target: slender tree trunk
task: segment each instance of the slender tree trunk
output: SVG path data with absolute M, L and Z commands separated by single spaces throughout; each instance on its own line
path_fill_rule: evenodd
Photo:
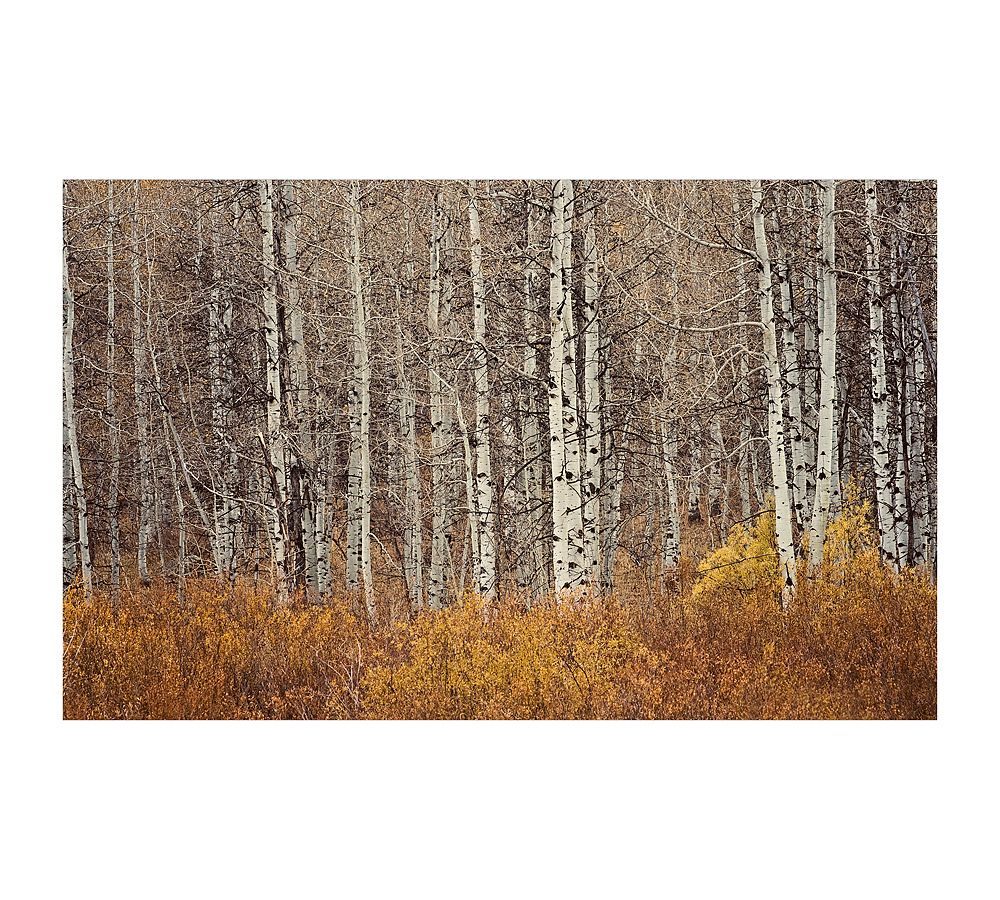
M 907 396 L 906 369 L 904 358 L 904 331 L 901 299 L 902 291 L 897 274 L 898 248 L 894 246 L 890 271 L 890 328 L 893 344 L 893 369 L 895 393 L 894 414 L 896 428 L 889 427 L 895 438 L 893 449 L 893 470 L 892 493 L 895 540 L 900 566 L 908 564 L 910 548 L 908 531 L 909 511 L 907 496 L 907 459 L 908 447 L 906 443 Z
M 789 268 L 779 220 L 776 212 L 773 218 L 774 233 L 777 245 L 776 266 L 781 304 L 781 336 L 784 382 L 787 391 L 788 411 L 788 433 L 792 460 L 794 515 L 800 526 L 808 519 L 809 509 L 806 486 L 806 468 L 804 456 L 804 433 L 800 383 L 799 357 L 795 331 L 795 322 Z
M 599 308 L 598 254 L 594 210 L 591 206 L 585 213 L 583 224 L 584 234 L 584 371 L 584 415 L 581 419 L 581 443 L 584 453 L 582 480 L 583 522 L 583 560 L 585 581 L 596 589 L 600 587 L 600 537 L 602 477 L 602 450 L 600 370 L 600 354 L 601 342 Z
M 106 233 L 107 267 L 107 326 L 106 359 L 107 373 L 105 410 L 109 436 L 110 478 L 108 504 L 110 547 L 111 556 L 110 595 L 112 606 L 117 606 L 120 600 L 121 576 L 119 505 L 120 461 L 120 430 L 116 411 L 114 386 L 116 365 L 116 308 L 114 254 L 114 238 L 115 220 L 113 181 L 107 180 L 107 195 L 108 215 Z
M 667 418 L 666 405 L 664 400 L 664 419 L 661 424 L 661 447 L 664 475 L 663 510 L 665 514 L 661 527 L 662 535 L 662 566 L 665 571 L 673 571 L 680 562 L 680 522 L 678 510 L 679 498 L 675 464 L 677 456 L 677 438 L 676 423 Z
M 67 402 L 64 396 L 63 407 L 63 569 L 63 591 L 69 588 L 76 576 L 78 563 L 73 468 L 73 462 L 70 442 L 69 423 L 67 416 Z
M 822 182 L 822 242 L 823 320 L 820 366 L 820 387 L 819 432 L 817 452 L 816 500 L 810 530 L 810 560 L 815 565 L 822 561 L 824 540 L 833 496 L 834 456 L 836 450 L 834 429 L 837 412 L 837 289 L 835 265 L 835 181 Z
M 401 478 L 401 488 L 404 510 L 404 535 L 403 568 L 411 613 L 417 613 L 423 606 L 422 522 L 421 517 L 420 484 L 417 455 L 416 432 L 416 404 L 412 385 L 407 374 L 402 325 L 403 304 L 397 288 L 396 357 L 399 405 L 400 450 L 402 455 Z
M 493 484 L 491 460 L 491 421 L 490 392 L 487 355 L 486 298 L 482 268 L 482 251 L 480 225 L 476 197 L 476 185 L 474 181 L 469 183 L 469 199 L 468 203 L 471 246 L 471 269 L 474 315 L 474 370 L 476 401 L 475 449 L 476 453 L 476 479 L 479 550 L 479 562 L 477 577 L 479 593 L 489 601 L 496 598 L 496 533 Z
M 186 597 L 186 581 L 187 535 L 184 499 L 180 481 L 178 477 L 177 464 L 171 444 L 170 435 L 168 429 L 168 414 L 165 404 L 162 411 L 164 442 L 167 453 L 176 506 L 178 529 L 178 541 L 176 571 L 176 597 L 179 605 L 183 607 Z
M 529 523 L 527 564 L 529 571 L 525 582 L 529 587 L 533 598 L 543 593 L 548 586 L 547 560 L 542 535 L 549 529 L 541 514 L 544 508 L 543 487 L 544 474 L 543 461 L 544 451 L 539 424 L 539 406 L 535 386 L 538 375 L 537 353 L 533 342 L 536 334 L 537 299 L 535 295 L 537 276 L 533 255 L 531 207 L 529 203 L 526 215 L 526 261 L 524 273 L 525 306 L 523 316 L 525 340 L 523 368 L 526 391 L 522 424 L 522 460 L 524 468 L 525 502 Z
M 373 586 L 370 540 L 371 518 L 370 393 L 371 371 L 367 330 L 367 313 L 361 266 L 361 237 L 362 225 L 359 184 L 355 181 L 351 183 L 350 206 L 350 270 L 353 293 L 352 316 L 354 352 L 354 368 L 351 388 L 355 413 L 352 422 L 352 457 L 355 461 L 355 485 L 350 514 L 354 525 L 356 542 L 353 548 L 355 576 L 360 573 L 364 607 L 370 623 L 375 623 L 376 610 Z M 349 587 L 357 591 L 357 582 Z
M 298 256 L 297 207 L 294 186 L 291 181 L 283 181 L 282 186 L 284 237 L 283 245 L 286 286 L 286 340 L 289 363 L 290 383 L 287 391 L 289 420 L 294 424 L 298 443 L 293 454 L 299 490 L 299 509 L 301 518 L 297 525 L 302 537 L 305 570 L 303 574 L 307 598 L 314 603 L 319 593 L 317 544 L 314 523 L 314 497 L 313 474 L 317 465 L 310 417 L 308 365 L 304 333 L 304 313 L 299 283 Z
M 430 439 L 432 478 L 432 520 L 431 555 L 428 588 L 428 604 L 431 609 L 441 609 L 445 604 L 448 546 L 446 510 L 448 485 L 446 481 L 447 463 L 446 453 L 450 453 L 450 418 L 445 399 L 445 389 L 440 370 L 443 360 L 443 348 L 441 314 L 441 282 L 443 227 L 442 195 L 439 189 L 435 194 L 431 238 L 430 284 L 428 312 L 428 328 L 431 345 L 429 375 L 430 401 Z
M 779 365 L 770 258 L 767 243 L 762 206 L 763 195 L 761 181 L 752 181 L 753 223 L 758 266 L 758 281 L 764 342 L 764 353 L 768 384 L 768 435 L 775 509 L 776 531 L 779 561 L 784 580 L 781 596 L 781 609 L 788 609 L 794 597 L 796 582 L 796 567 L 792 528 L 791 493 L 784 450 L 785 444 L 780 365 Z
M 148 564 L 148 548 L 155 519 L 150 446 L 151 428 L 146 378 L 146 351 L 143 338 L 146 314 L 141 292 L 141 284 L 139 275 L 140 259 L 138 228 L 138 202 L 140 190 L 139 181 L 134 182 L 134 203 L 131 227 L 131 263 L 133 306 L 132 326 L 133 384 L 135 398 L 139 493 L 138 513 L 137 558 L 138 573 L 141 583 L 145 586 L 150 583 Z
M 878 210 L 876 182 L 868 179 L 865 183 L 866 213 L 868 236 L 866 256 L 870 348 L 872 412 L 872 455 L 876 488 L 876 508 L 882 560 L 899 567 L 899 550 L 896 545 L 891 490 L 892 475 L 889 458 L 888 393 L 887 385 L 883 303 L 880 281 L 880 259 L 881 247 L 877 224 Z
M 464 505 L 466 512 L 466 527 L 462 532 L 468 534 L 468 540 L 463 542 L 462 565 L 460 569 L 460 585 L 456 595 L 459 599 L 464 598 L 465 570 L 466 563 L 471 556 L 472 569 L 474 573 L 480 571 L 480 540 L 478 503 L 475 479 L 473 454 L 457 382 L 454 388 L 455 408 L 455 421 L 458 427 L 462 453 L 465 492 Z
M 280 606 L 288 604 L 288 588 L 286 542 L 286 531 L 284 521 L 286 489 L 285 476 L 285 453 L 281 411 L 282 395 L 280 345 L 277 298 L 277 276 L 273 211 L 273 186 L 271 180 L 261 180 L 259 190 L 263 229 L 262 240 L 265 287 L 264 292 L 264 338 L 266 357 L 266 416 L 267 434 L 265 443 L 265 454 L 272 494 L 268 502 L 272 551 L 275 568 L 276 603 Z
M 75 372 L 73 342 L 75 323 L 75 299 L 70 285 L 68 263 L 68 248 L 64 242 L 63 253 L 63 299 L 64 303 L 63 360 L 64 418 L 68 435 L 77 519 L 77 531 L 82 580 L 85 599 L 90 602 L 93 595 L 93 578 L 89 538 L 87 506 L 79 447 L 75 405 Z
M 699 427 L 695 432 L 691 433 L 689 440 L 690 448 L 690 461 L 691 465 L 688 483 L 687 516 L 689 523 L 699 523 L 701 519 L 701 509 L 700 505 L 701 487 L 702 450 L 701 443 L 702 435 Z
M 553 566 L 556 592 L 574 588 L 580 583 L 582 571 L 581 560 L 582 518 L 579 487 L 579 443 L 576 439 L 576 376 L 571 281 L 572 186 L 569 180 L 560 180 L 553 183 L 552 235 L 550 279 L 550 349 L 548 394 L 553 507 Z

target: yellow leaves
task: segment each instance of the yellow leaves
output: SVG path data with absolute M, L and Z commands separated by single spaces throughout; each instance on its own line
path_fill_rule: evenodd
M 721 579 L 704 565 L 696 602 L 671 596 L 541 603 L 528 610 L 510 601 L 486 608 L 473 596 L 461 605 L 369 631 L 340 600 L 318 608 L 297 604 L 271 612 L 266 590 L 241 583 L 233 589 L 191 579 L 186 608 L 179 608 L 170 588 L 152 588 L 126 600 L 115 614 L 100 597 L 89 607 L 71 592 L 64 602 L 64 715 L 68 718 L 773 718 L 932 717 L 936 708 L 936 598 L 933 585 L 919 572 L 892 573 L 868 550 L 852 550 L 851 564 L 802 578 L 796 604 L 787 616 L 778 611 L 770 569 L 751 558 L 768 540 L 755 528 L 732 536 L 718 558 L 746 560 Z M 859 547 L 855 526 L 845 525 L 847 547 Z
M 760 514 L 749 530 L 742 524 L 735 525 L 730 531 L 726 544 L 706 557 L 698 566 L 698 580 L 693 588 L 692 599 L 696 601 L 720 589 L 725 589 L 747 595 L 760 591 L 772 591 L 776 594 L 781 588 L 775 531 L 775 520 L 773 511 L 769 510 Z

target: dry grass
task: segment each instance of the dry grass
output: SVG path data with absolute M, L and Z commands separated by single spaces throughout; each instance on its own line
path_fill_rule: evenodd
M 270 608 L 268 592 L 244 583 L 221 589 L 212 581 L 190 582 L 184 609 L 165 586 L 129 596 L 115 612 L 99 597 L 89 606 L 72 590 L 64 600 L 64 717 L 69 718 L 326 718 L 651 719 L 934 718 L 936 714 L 936 589 L 926 575 L 911 571 L 897 574 L 879 564 L 862 504 L 853 504 L 831 529 L 826 561 L 818 572 L 801 572 L 797 604 L 787 615 L 778 611 L 773 559 L 765 553 L 771 526 L 765 516 L 755 531 L 731 534 L 730 543 L 702 562 L 695 589 L 633 601 L 634 594 L 605 600 L 550 601 L 528 609 L 513 599 L 484 609 L 476 598 L 441 612 L 424 612 L 411 621 L 370 629 L 340 600 L 321 607 Z

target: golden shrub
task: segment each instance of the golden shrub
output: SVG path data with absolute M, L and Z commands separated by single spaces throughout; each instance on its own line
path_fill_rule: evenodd
M 936 590 L 926 573 L 909 570 L 897 574 L 880 563 L 862 502 L 848 496 L 842 515 L 830 525 L 829 551 L 817 570 L 801 569 L 796 602 L 787 614 L 779 610 L 771 526 L 766 515 L 751 529 L 734 529 L 726 546 L 702 563 L 696 586 L 680 593 L 544 602 L 527 609 L 513 599 L 486 606 L 473 595 L 457 606 L 371 629 L 342 601 L 272 610 L 268 590 L 241 582 L 232 588 L 209 581 L 190 581 L 183 609 L 168 586 L 155 586 L 124 597 L 115 611 L 101 595 L 88 606 L 73 588 L 64 597 L 64 717 L 69 718 L 858 718 L 933 718 L 936 714 Z

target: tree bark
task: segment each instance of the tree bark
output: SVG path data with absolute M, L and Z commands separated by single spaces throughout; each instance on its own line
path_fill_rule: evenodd
M 91 602 L 93 595 L 93 577 L 89 537 L 87 505 L 79 446 L 75 404 L 76 396 L 73 344 L 75 325 L 75 299 L 69 282 L 68 249 L 64 240 L 63 255 L 63 298 L 64 306 L 63 351 L 64 417 L 67 428 L 77 517 L 77 532 L 83 591 L 86 601 Z
M 264 337 L 266 361 L 266 460 L 272 496 L 268 499 L 272 553 L 275 569 L 276 602 L 280 606 L 286 605 L 289 599 L 287 569 L 285 510 L 286 489 L 284 436 L 282 430 L 282 388 L 277 293 L 277 276 L 273 208 L 273 183 L 269 180 L 261 180 L 259 190 L 263 230 L 262 241 L 264 276 Z
M 761 182 L 755 179 L 752 184 L 753 224 L 758 265 L 758 282 L 763 330 L 765 363 L 768 385 L 768 433 L 775 511 L 775 522 L 779 562 L 783 583 L 780 602 L 783 610 L 787 610 L 794 599 L 796 583 L 796 565 L 792 529 L 791 494 L 784 448 L 785 443 L 780 364 L 779 363 L 770 260 L 762 210 L 763 193 Z
M 837 289 L 835 250 L 835 227 L 834 212 L 836 183 L 830 179 L 822 183 L 822 251 L 823 319 L 820 366 L 820 391 L 819 426 L 817 452 L 816 496 L 810 531 L 810 561 L 815 565 L 822 561 L 826 531 L 834 492 L 835 423 L 837 414 Z
M 476 422 L 474 436 L 476 460 L 476 497 L 478 522 L 479 560 L 477 579 L 479 593 L 490 602 L 496 598 L 496 531 L 491 456 L 491 418 L 489 376 L 488 371 L 486 298 L 482 268 L 482 249 L 480 224 L 476 196 L 476 182 L 469 183 L 469 197 L 468 204 L 471 246 L 470 251 L 474 317 L 474 342 L 473 357 L 476 403 Z
M 119 506 L 120 460 L 120 430 L 116 409 L 114 388 L 116 365 L 116 307 L 114 253 L 114 233 L 116 222 L 115 214 L 113 181 L 107 180 L 107 199 L 108 213 L 106 229 L 107 278 L 107 321 L 106 362 L 107 372 L 105 412 L 109 436 L 110 477 L 108 506 L 111 564 L 109 589 L 112 606 L 117 606 L 120 600 L 121 572 Z
M 889 458 L 888 390 L 887 385 L 883 300 L 880 281 L 881 271 L 881 246 L 877 223 L 878 213 L 877 187 L 875 180 L 865 180 L 865 191 L 867 238 L 866 258 L 867 266 L 867 287 L 869 314 L 869 338 L 871 373 L 872 419 L 872 457 L 876 489 L 876 511 L 882 560 L 899 567 L 899 549 L 896 545 L 891 490 L 892 475 Z
M 352 549 L 354 584 L 349 580 L 349 588 L 358 592 L 357 578 L 360 573 L 363 606 L 370 623 L 375 623 L 376 610 L 373 586 L 370 540 L 371 520 L 370 389 L 371 370 L 367 328 L 367 310 L 363 285 L 361 255 L 361 238 L 362 224 L 359 183 L 352 181 L 350 197 L 350 271 L 353 297 L 352 314 L 354 353 L 354 363 L 351 389 L 354 414 L 352 418 L 352 459 L 354 463 L 353 493 L 351 497 L 350 514 L 355 531 L 355 543 Z

